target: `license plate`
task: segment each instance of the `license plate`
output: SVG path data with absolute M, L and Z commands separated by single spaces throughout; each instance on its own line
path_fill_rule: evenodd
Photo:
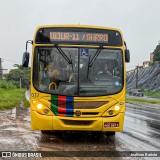
M 119 127 L 119 122 L 105 122 L 104 125 L 104 127 L 108 128 L 113 127 Z

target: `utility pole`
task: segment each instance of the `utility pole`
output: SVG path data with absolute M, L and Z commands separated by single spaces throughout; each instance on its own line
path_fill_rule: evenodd
M 136 68 L 136 90 L 138 87 L 138 75 L 139 65 L 137 65 Z
M 3 70 L 8 70 L 6 69 L 2 69 L 2 58 L 0 58 L 0 80 L 2 80 L 3 76 Z
M 0 80 L 2 80 L 3 73 L 2 66 L 2 61 L 0 57 Z

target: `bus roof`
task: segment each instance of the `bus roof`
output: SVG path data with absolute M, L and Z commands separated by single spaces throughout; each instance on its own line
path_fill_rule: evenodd
M 119 28 L 115 28 L 102 26 L 91 25 L 81 24 L 56 24 L 52 25 L 43 25 L 39 26 L 36 28 L 36 32 L 41 28 L 53 28 L 51 27 L 55 28 L 59 27 L 64 28 L 71 28 L 69 27 L 78 28 L 90 28 L 93 29 L 91 28 L 96 29 L 103 29 L 112 30 L 119 31 L 121 34 L 122 36 L 122 33 L 120 29 Z

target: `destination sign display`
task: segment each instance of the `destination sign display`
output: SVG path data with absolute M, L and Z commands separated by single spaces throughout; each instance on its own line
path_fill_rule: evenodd
M 81 42 L 97 42 L 108 43 L 108 34 L 104 33 L 95 33 L 79 32 L 50 32 L 50 40 L 53 41 L 66 41 Z
M 114 30 L 97 29 L 79 28 L 41 28 L 43 29 L 39 29 L 36 35 L 35 42 L 38 44 L 47 44 L 51 43 L 56 44 L 80 44 L 84 45 L 91 44 L 111 46 L 122 46 L 122 38 L 119 32 Z

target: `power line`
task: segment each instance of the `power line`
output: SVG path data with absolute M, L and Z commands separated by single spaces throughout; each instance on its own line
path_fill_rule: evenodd
M 1 58 L 2 60 L 7 61 L 12 63 L 16 63 L 20 64 L 20 62 L 16 62 L 11 60 L 6 60 L 8 59 Z

